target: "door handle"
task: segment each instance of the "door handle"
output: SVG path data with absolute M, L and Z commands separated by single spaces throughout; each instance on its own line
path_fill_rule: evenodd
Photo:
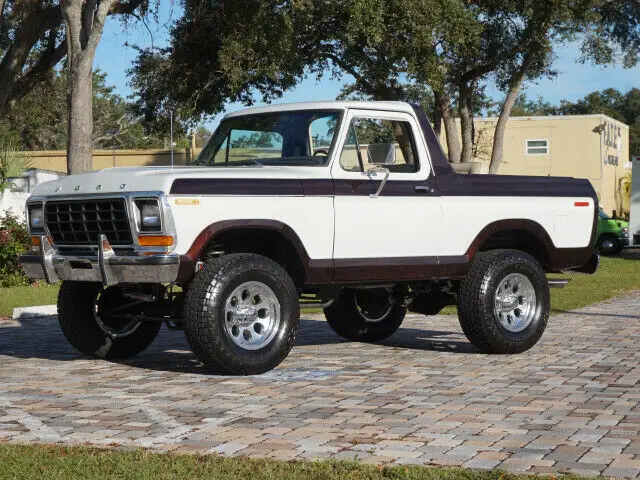
M 428 186 L 422 185 L 418 185 L 414 187 L 414 191 L 417 193 L 433 193 L 434 191 L 434 189 Z

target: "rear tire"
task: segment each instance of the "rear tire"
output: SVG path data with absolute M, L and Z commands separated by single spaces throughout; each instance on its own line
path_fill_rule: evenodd
M 522 353 L 537 343 L 544 331 L 549 317 L 550 299 L 548 283 L 544 272 L 539 263 L 529 254 L 515 250 L 496 250 L 477 254 L 466 277 L 461 282 L 458 300 L 458 313 L 461 326 L 466 336 L 472 344 L 484 353 Z
M 297 290 L 292 280 L 282 266 L 268 258 L 253 254 L 228 254 L 214 259 L 206 264 L 205 268 L 196 274 L 188 290 L 185 302 L 184 331 L 195 354 L 204 364 L 207 369 L 218 373 L 236 375 L 250 375 L 264 373 L 274 368 L 285 359 L 293 346 L 299 323 L 299 306 Z
M 71 345 L 79 351 L 85 354 L 104 359 L 124 359 L 135 355 L 146 349 L 154 340 L 162 326 L 162 322 L 133 322 L 121 321 L 112 317 L 107 313 L 110 308 L 119 306 L 126 302 L 119 287 L 112 287 L 105 289 L 101 284 L 93 283 L 64 281 L 61 286 L 58 297 L 58 320 L 63 333 Z
M 330 306 L 324 309 L 325 316 L 330 327 L 338 334 L 348 340 L 362 342 L 376 342 L 387 338 L 397 331 L 404 319 L 407 309 L 401 305 L 401 296 L 396 292 L 389 292 L 383 289 L 370 290 L 366 289 L 343 289 L 334 303 Z

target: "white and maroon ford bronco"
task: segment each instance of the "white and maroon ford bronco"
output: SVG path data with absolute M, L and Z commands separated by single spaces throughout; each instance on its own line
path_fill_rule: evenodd
M 253 108 L 227 115 L 193 165 L 177 168 L 117 168 L 73 176 L 38 186 L 26 204 L 34 248 L 20 259 L 28 276 L 62 283 L 58 303 L 58 320 L 67 339 L 78 351 L 103 358 L 124 358 L 142 351 L 153 341 L 162 324 L 183 329 L 195 353 L 209 370 L 232 374 L 256 374 L 273 368 L 287 356 L 295 341 L 302 295 L 314 294 L 317 301 L 301 305 L 323 308 L 329 325 L 345 339 L 368 342 L 383 340 L 399 328 L 407 311 L 433 316 L 448 304 L 457 304 L 463 332 L 480 351 L 491 353 L 519 353 L 533 346 L 543 334 L 549 315 L 549 285 L 545 273 L 572 270 L 593 273 L 599 261 L 593 250 L 598 200 L 587 179 L 454 174 L 422 109 L 401 102 L 315 102 Z

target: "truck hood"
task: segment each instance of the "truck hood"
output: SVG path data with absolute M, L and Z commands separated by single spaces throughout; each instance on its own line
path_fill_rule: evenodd
M 38 185 L 33 192 L 33 196 L 82 196 L 98 194 L 119 194 L 131 192 L 169 192 L 173 183 L 177 179 L 199 178 L 224 179 L 240 179 L 244 178 L 269 179 L 327 178 L 328 174 L 327 169 L 322 167 L 239 166 L 239 167 L 126 167 L 110 168 L 98 171 L 72 175 Z

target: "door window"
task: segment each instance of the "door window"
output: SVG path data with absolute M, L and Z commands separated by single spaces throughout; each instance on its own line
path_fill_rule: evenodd
M 392 172 L 401 173 L 410 173 L 417 172 L 419 167 L 417 151 L 409 122 L 390 120 L 356 117 L 351 121 L 340 158 L 340 164 L 345 171 L 363 172 L 381 166 Z

